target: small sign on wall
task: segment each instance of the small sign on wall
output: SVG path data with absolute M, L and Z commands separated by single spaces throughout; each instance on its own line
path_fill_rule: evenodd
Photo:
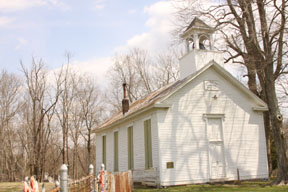
M 218 91 L 219 90 L 219 86 L 218 81 L 214 80 L 205 80 L 204 83 L 204 89 L 210 91 Z
M 167 162 L 166 164 L 166 168 L 169 169 L 174 168 L 174 162 Z

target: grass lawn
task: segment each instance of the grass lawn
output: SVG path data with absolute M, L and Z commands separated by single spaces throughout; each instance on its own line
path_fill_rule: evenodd
M 24 187 L 24 186 L 23 182 L 0 182 L 0 192 L 19 192 L 23 191 Z M 45 185 L 46 191 L 50 189 L 54 189 L 52 188 L 56 185 L 52 183 L 45 183 Z M 39 191 L 41 192 L 41 184 L 39 184 Z
M 159 189 L 152 188 L 140 189 L 136 189 L 135 192 L 150 192 L 148 191 L 157 192 L 188 192 L 192 191 L 199 192 L 232 192 L 236 191 L 245 192 L 288 192 L 288 185 L 286 186 L 272 186 L 266 185 L 269 183 L 267 182 L 244 182 L 240 185 L 236 185 L 228 184 L 223 185 L 219 184 L 211 185 L 206 184 L 204 185 L 190 185 L 184 186 L 170 187 Z M 0 192 L 21 192 L 23 189 L 23 183 L 19 182 L 12 182 L 14 183 L 6 182 L 2 182 L 4 183 L 0 183 Z M 51 183 L 45 183 L 45 185 L 46 191 L 53 188 L 55 184 Z M 41 191 L 41 187 L 39 186 L 40 191 Z
M 288 186 L 267 186 L 268 182 L 244 182 L 240 185 L 231 185 L 233 184 L 223 185 L 219 184 L 211 185 L 206 184 L 204 185 L 189 185 L 185 186 L 169 187 L 161 189 L 155 189 L 151 188 L 143 189 L 137 189 L 134 191 L 139 192 L 146 192 L 150 191 L 155 192 L 188 192 L 192 191 L 199 192 L 232 192 L 236 191 L 247 192 L 288 192 Z

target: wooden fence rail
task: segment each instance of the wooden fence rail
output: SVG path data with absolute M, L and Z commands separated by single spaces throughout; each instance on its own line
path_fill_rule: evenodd
M 95 177 L 92 175 L 90 175 L 80 180 L 74 182 L 69 185 L 69 192 L 90 192 L 95 190 Z
M 96 192 L 101 191 L 101 187 L 99 183 L 96 184 L 96 178 L 93 173 L 93 169 L 94 169 L 92 165 L 89 166 L 89 175 L 86 177 L 82 179 L 68 183 L 68 176 L 67 174 L 68 172 L 66 165 L 61 167 L 60 172 L 60 187 L 58 187 L 49 191 L 50 192 Z M 105 183 L 104 191 L 107 192 L 132 192 L 133 190 L 132 172 L 131 171 L 118 173 L 119 174 L 112 174 L 111 172 L 107 172 L 103 169 L 102 173 L 105 173 L 102 178 Z M 65 169 L 61 169 L 64 167 Z
M 68 184 L 68 191 L 71 192 L 87 192 L 96 191 L 95 178 L 93 175 L 90 175 L 84 178 L 73 182 Z M 50 192 L 60 192 L 60 188 L 58 187 L 55 188 L 49 191 Z

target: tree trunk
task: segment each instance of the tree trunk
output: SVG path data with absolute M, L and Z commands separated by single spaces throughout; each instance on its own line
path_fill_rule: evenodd
M 63 138 L 62 143 L 63 141 L 62 146 L 62 163 L 65 164 L 66 164 L 66 155 L 65 150 L 66 150 L 65 148 L 66 144 L 65 146 L 66 141 L 65 134 L 65 129 L 63 128 L 62 127 L 63 131 L 63 136 L 62 140 Z
M 285 144 L 283 137 L 283 134 L 281 133 L 282 125 L 282 116 L 279 109 L 278 104 L 278 102 L 275 89 L 275 84 L 273 74 L 273 65 L 271 66 L 267 66 L 265 69 L 265 77 L 266 82 L 265 87 L 265 91 L 267 100 L 266 100 L 269 110 L 269 112 L 271 120 L 272 132 L 276 148 L 277 158 L 277 165 L 278 169 L 277 178 L 274 183 L 277 184 L 283 183 L 287 183 L 288 179 L 288 170 L 286 153 Z
M 91 129 L 88 129 L 88 139 L 87 144 L 88 158 L 88 165 L 90 165 L 91 161 Z
M 76 179 L 75 174 L 75 166 L 76 162 L 75 157 L 75 145 L 74 147 L 73 154 L 72 165 L 73 169 L 72 170 L 73 179 L 75 180 Z
M 264 112 L 264 124 L 265 130 L 266 142 L 267 154 L 268 164 L 269 172 L 269 176 L 270 178 L 273 170 L 272 158 L 271 149 L 272 142 L 271 144 L 271 128 L 270 117 L 268 112 Z
M 66 159 L 68 170 L 68 175 L 69 173 L 70 168 L 69 165 L 70 167 L 69 161 L 69 157 L 68 148 L 69 150 L 68 141 L 68 126 L 66 129 Z

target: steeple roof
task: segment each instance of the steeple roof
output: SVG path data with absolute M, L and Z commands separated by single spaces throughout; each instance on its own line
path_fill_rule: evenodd
M 215 29 L 206 24 L 206 23 L 197 17 L 195 17 L 190 24 L 186 29 L 181 36 L 183 37 L 187 35 L 190 32 L 194 30 L 201 30 L 209 32 L 214 32 L 215 30 Z
M 195 17 L 190 24 L 186 29 L 185 32 L 189 30 L 191 28 L 195 28 L 199 29 L 199 28 L 211 30 L 215 30 L 213 28 L 208 25 L 203 21 L 197 17 Z

